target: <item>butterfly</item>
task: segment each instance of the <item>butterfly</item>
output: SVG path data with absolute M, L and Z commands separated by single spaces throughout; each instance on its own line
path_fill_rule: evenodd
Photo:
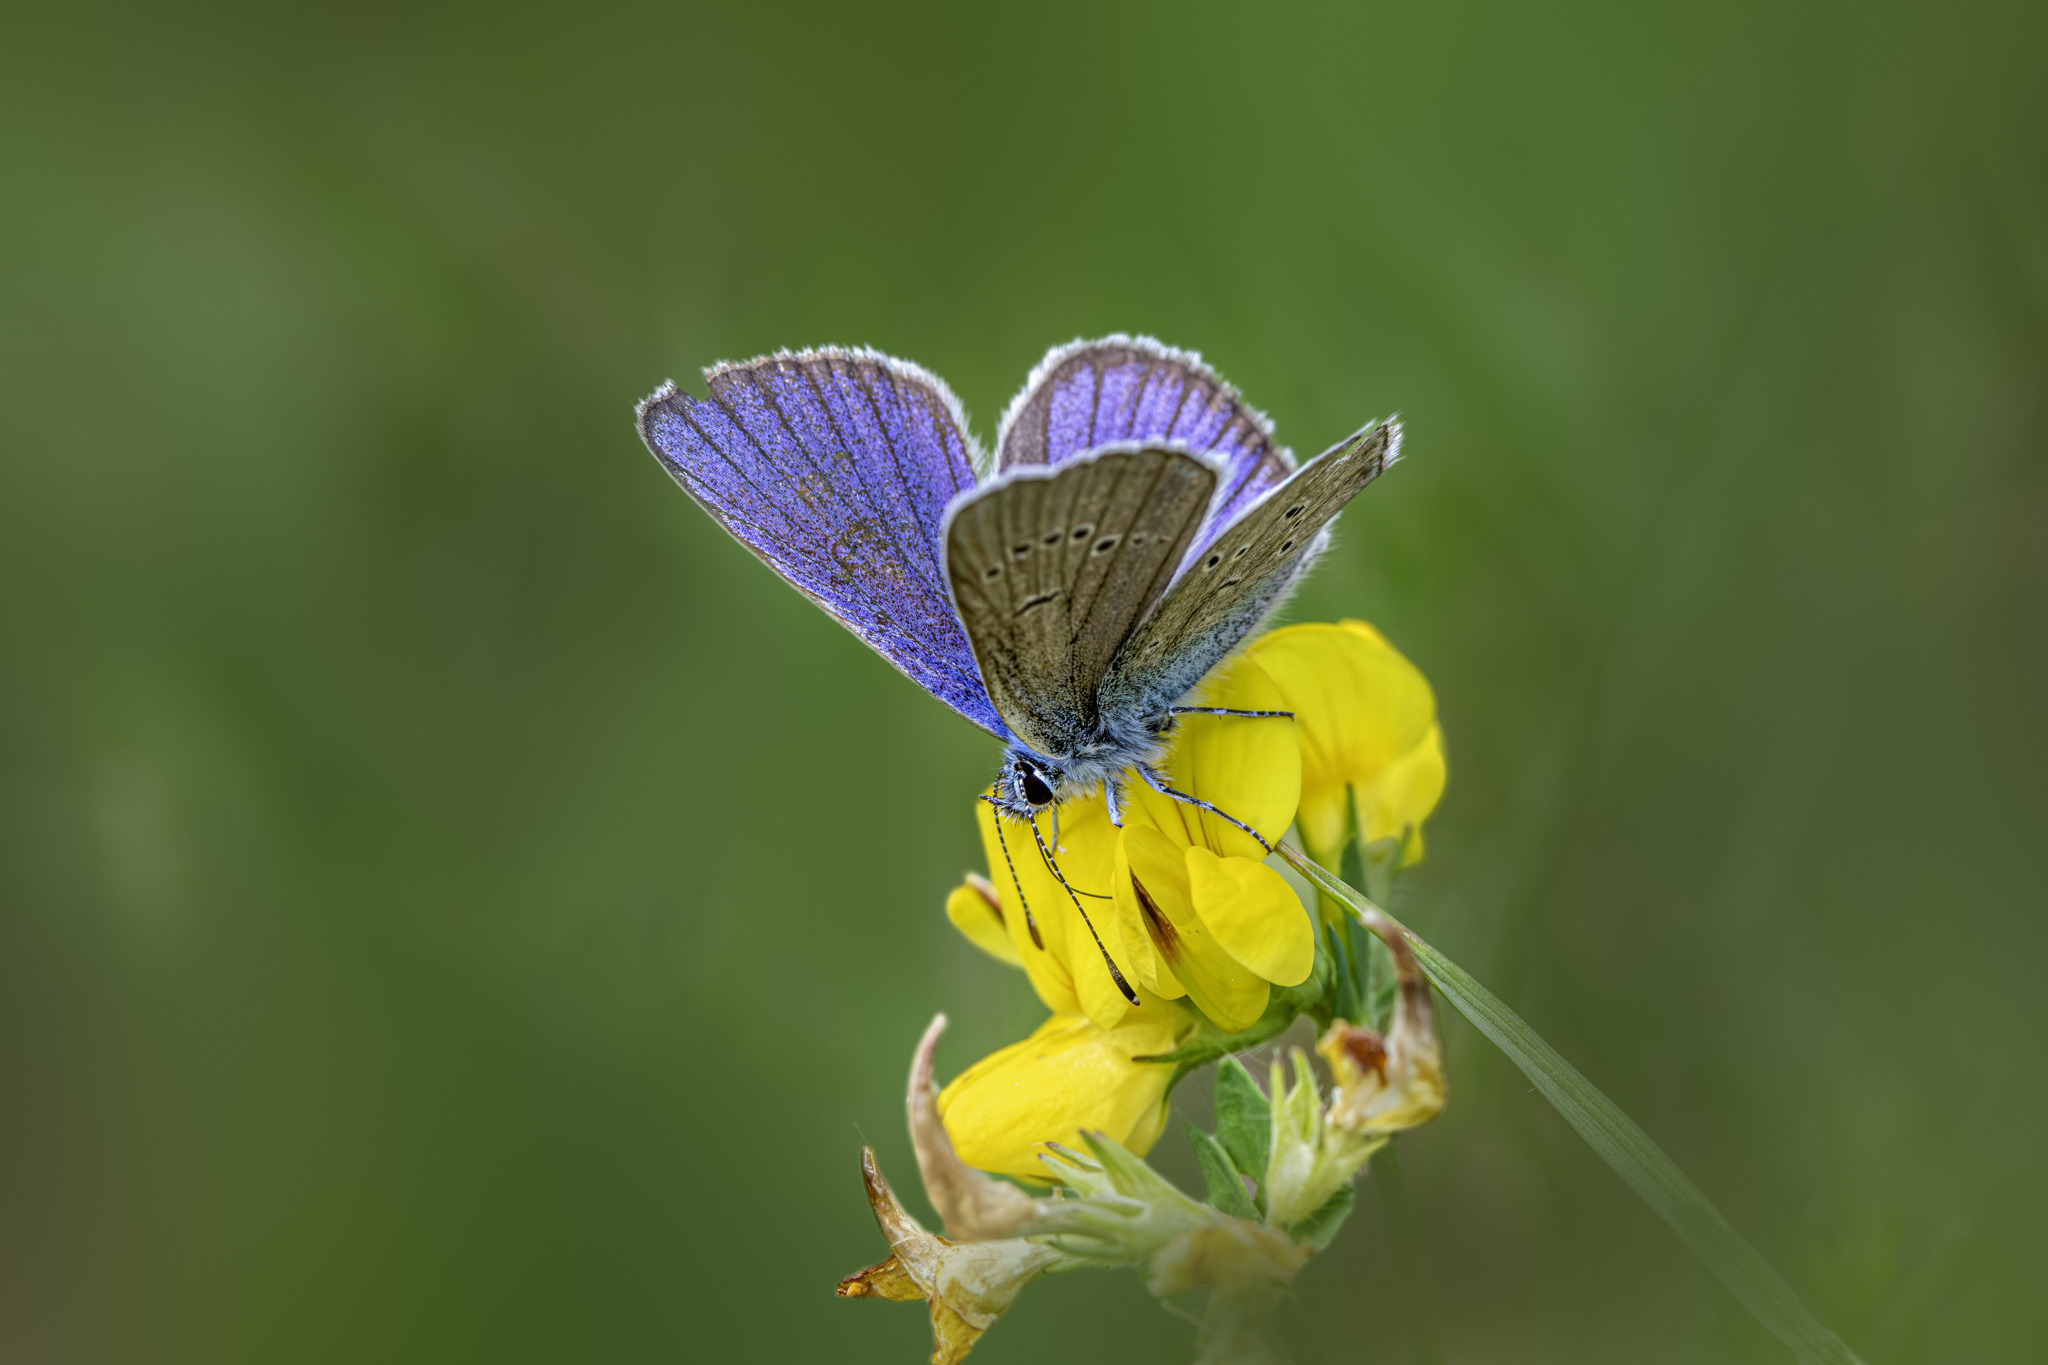
M 1197 357 L 1143 337 L 1116 336 L 1052 349 L 1003 415 L 992 465 L 975 445 L 959 401 L 923 368 L 863 348 L 786 352 L 705 370 L 709 398 L 699 400 L 666 383 L 637 407 L 638 430 L 655 459 L 715 520 L 785 579 L 927 691 L 1007 746 L 988 798 L 1002 816 L 1029 823 L 1050 869 L 1089 919 L 1053 859 L 1034 817 L 1059 803 L 1101 790 L 1112 824 L 1120 825 L 1125 774 L 1267 841 L 1249 825 L 1168 783 L 1160 768 L 1178 716 L 1204 713 L 1264 719 L 1288 714 L 1185 706 L 1186 695 L 1280 605 L 1327 544 L 1334 516 L 1400 454 L 1399 423 L 1374 421 L 1298 468 L 1267 422 Z M 1111 960 L 1111 974 L 1128 999 L 1136 998 Z

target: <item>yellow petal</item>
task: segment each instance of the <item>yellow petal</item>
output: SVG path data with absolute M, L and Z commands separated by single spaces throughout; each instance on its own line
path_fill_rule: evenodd
M 1265 980 L 1289 987 L 1307 979 L 1314 962 L 1315 934 L 1309 916 L 1287 881 L 1265 863 L 1247 858 L 1221 858 L 1199 847 L 1186 850 L 1186 863 L 1194 908 L 1217 942 L 1239 962 Z
M 1127 848 L 1120 837 L 1112 873 L 1112 883 L 1119 938 L 1140 987 L 1164 998 L 1173 999 L 1184 995 L 1185 991 L 1153 944 L 1132 878 Z
M 1058 887 L 1043 866 L 1026 828 L 1012 824 L 999 832 L 995 812 L 986 802 L 976 801 L 976 811 L 991 872 L 1010 939 L 1037 995 L 1055 1013 L 1080 1014 L 1080 998 L 1065 960 L 1067 916 L 1048 916 L 1047 911 L 1057 908 Z M 1035 920 L 1044 946 L 1034 944 L 1029 928 Z M 1027 919 L 1026 904 L 1032 913 Z
M 1297 813 L 1296 826 L 1305 849 L 1317 861 L 1334 868 L 1349 832 L 1350 808 L 1350 787 L 1341 785 L 1332 787 L 1325 785 L 1312 790 L 1305 787 Z
M 1302 755 L 1302 789 L 1297 824 L 1304 842 L 1321 861 L 1334 856 L 1348 834 L 1354 795 L 1366 841 L 1405 835 L 1404 864 L 1420 859 L 1420 827 L 1443 792 L 1441 732 L 1436 723 L 1434 697 L 1424 676 L 1366 622 L 1347 620 L 1337 624 L 1305 624 L 1273 631 L 1245 651 L 1267 672 L 1296 715 Z
M 1049 814 L 1039 820 L 1048 847 L 1042 852 L 1027 826 L 1020 827 L 1030 844 L 1030 854 L 1046 873 L 1055 913 L 1061 921 L 1066 963 L 1082 1010 L 1101 1028 L 1114 1028 L 1131 1007 L 1112 976 L 1107 959 L 1113 959 L 1127 983 L 1134 976 L 1132 958 L 1123 941 L 1110 889 L 1118 842 L 1117 831 L 1109 825 L 1105 803 L 1099 794 L 1065 802 L 1059 808 L 1057 826 Z M 1055 859 L 1066 884 L 1062 887 L 1046 865 L 1046 852 Z
M 968 941 L 991 956 L 1011 965 L 1021 965 L 1020 955 L 1010 937 L 995 888 L 983 878 L 970 874 L 966 881 L 949 895 L 945 907 L 948 918 Z
M 1179 722 L 1165 770 L 1174 789 L 1202 799 L 1259 830 L 1270 842 L 1278 839 L 1293 821 L 1301 787 L 1301 758 L 1293 720 L 1188 715 Z M 1138 786 L 1137 801 L 1159 828 L 1185 843 L 1198 843 L 1224 856 L 1266 856 L 1255 839 L 1226 821 Z M 1251 710 L 1288 710 L 1284 696 L 1258 665 L 1241 654 L 1215 669 L 1191 697 L 1189 704 Z
M 1086 921 L 1070 931 L 1069 940 L 1075 954 L 1069 965 L 1083 1014 L 1100 1028 L 1115 1028 L 1133 1006 L 1117 986 L 1106 959 L 1113 951 L 1108 947 L 1115 930 L 1114 906 L 1108 901 L 1090 901 L 1084 910 L 1076 911 L 1070 902 L 1068 911 L 1076 917 L 1086 914 Z M 1127 985 L 1135 975 L 1122 960 L 1116 964 Z
M 1355 788 L 1358 816 L 1367 843 L 1396 836 L 1406 838 L 1401 865 L 1405 866 L 1421 860 L 1421 825 L 1442 796 L 1447 776 L 1440 726 L 1433 726 L 1421 744 L 1391 764 L 1375 782 Z
M 963 1073 L 940 1093 L 937 1105 L 958 1156 L 971 1167 L 1044 1181 L 1048 1173 L 1036 1156 L 1048 1140 L 1079 1148 L 1082 1131 L 1104 1132 L 1141 1156 L 1164 1128 L 1166 1095 L 1175 1067 L 1133 1059 L 1170 1052 L 1190 1025 L 1188 1019 L 1172 1006 L 1153 1006 L 1114 1030 L 1102 1030 L 1082 1016 L 1055 1014 L 1028 1038 L 988 1056 Z
M 1169 971 L 1178 951 L 1170 926 L 1195 918 L 1185 867 L 1184 848 L 1148 824 L 1133 821 L 1125 826 L 1118 864 L 1125 870 L 1117 888 L 1120 904 L 1129 903 L 1134 911 L 1123 919 L 1127 938 L 1143 932 L 1157 962 Z M 1146 891 L 1141 898 L 1136 889 L 1140 883 Z
M 1191 895 L 1185 847 L 1147 825 L 1132 823 L 1125 826 L 1124 841 L 1132 887 L 1155 949 L 1194 1005 L 1226 1032 L 1247 1028 L 1262 1015 L 1270 995 L 1267 981 L 1241 963 L 1217 942 L 1197 911 Z
M 1296 715 L 1302 753 L 1303 788 L 1319 793 L 1344 785 L 1370 782 L 1392 763 L 1421 744 L 1435 722 L 1434 696 L 1422 674 L 1370 627 L 1359 621 L 1304 624 L 1273 631 L 1248 647 L 1246 654 L 1264 669 Z

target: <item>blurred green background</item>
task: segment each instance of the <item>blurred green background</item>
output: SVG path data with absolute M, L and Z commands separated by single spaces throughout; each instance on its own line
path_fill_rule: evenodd
M 883 1255 L 856 1178 L 862 1136 L 910 1184 L 900 1084 L 921 1023 L 949 1011 L 948 1073 L 1036 1022 L 1024 983 L 955 940 L 940 901 L 977 854 L 969 807 L 993 749 L 729 543 L 640 449 L 630 405 L 664 378 L 782 346 L 861 342 L 922 361 L 958 388 L 984 433 L 1044 347 L 1078 335 L 1140 330 L 1207 353 L 1302 453 L 1398 408 L 1413 459 L 1363 497 L 1294 616 L 1375 620 L 1435 681 L 1453 758 L 1450 792 L 1399 904 L 1643 1122 L 1871 1363 L 2038 1361 L 2048 1349 L 2048 1168 L 2042 1161 L 2048 866 L 2048 11 L 2036 4 L 1643 6 L 1583 5 L 23 8 L 0 51 L 0 1358 L 12 1362 L 921 1360 L 929 1345 L 915 1307 L 834 1301 L 833 1281 Z M 1476 1033 L 1451 1022 L 1452 1110 L 1402 1145 L 1440 1332 L 1455 1363 L 1786 1360 Z M 1179 1362 L 1193 1338 L 1122 1273 L 1034 1286 L 976 1361 Z M 1285 1316 L 1301 1364 L 1411 1360 L 1386 1223 L 1371 1197 Z

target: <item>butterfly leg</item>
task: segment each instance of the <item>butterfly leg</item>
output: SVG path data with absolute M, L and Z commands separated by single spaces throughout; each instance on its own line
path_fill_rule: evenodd
M 1205 715 L 1250 718 L 1282 718 L 1293 719 L 1295 712 L 1279 710 L 1251 710 L 1209 707 L 1173 707 L 1168 709 L 1168 714 L 1173 716 L 1192 715 Z
M 1120 782 L 1114 778 L 1104 780 L 1104 791 L 1108 820 L 1113 828 L 1121 829 L 1123 824 L 1122 813 L 1123 794 Z
M 1123 976 L 1081 903 L 1079 896 L 1067 881 L 1048 849 L 1034 819 L 1031 826 L 1049 870 L 1069 896 L 1077 912 L 1083 920 L 1116 986 L 1130 1004 L 1139 1005 L 1138 997 Z
M 1026 926 L 1034 946 L 1043 951 L 1044 945 L 1040 931 L 1033 917 L 1003 834 L 1003 811 L 998 805 L 995 826 L 999 843 L 1024 915 Z M 992 795 L 984 794 L 980 799 L 988 801 L 993 806 L 997 805 Z
M 1157 771 L 1149 767 L 1141 766 L 1139 771 L 1150 787 L 1161 794 L 1214 815 L 1252 836 L 1269 855 L 1274 848 L 1257 830 L 1209 802 L 1172 788 Z

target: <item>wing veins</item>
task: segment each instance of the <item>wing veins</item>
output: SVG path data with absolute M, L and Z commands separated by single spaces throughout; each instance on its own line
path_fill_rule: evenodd
M 870 512 L 878 514 L 883 510 L 870 483 L 866 466 L 854 456 L 854 447 L 808 368 L 797 365 L 792 367 L 801 381 L 817 399 L 820 410 L 840 444 L 845 463 L 851 467 L 860 487 L 865 505 Z M 769 384 L 757 384 L 774 416 L 805 458 L 811 470 L 830 482 L 832 471 L 820 465 L 810 454 L 783 407 L 782 399 Z M 912 578 L 922 578 L 898 542 L 891 537 L 877 536 L 870 544 L 885 545 L 897 564 L 907 570 Z M 888 450 L 900 484 L 903 475 L 892 443 L 885 435 L 882 444 Z M 878 430 L 886 433 L 887 428 L 878 421 Z M 926 580 L 926 587 L 935 586 Z
M 939 530 L 925 520 L 925 511 L 913 502 L 912 511 L 926 543 L 933 552 L 927 567 L 929 571 L 928 584 L 943 597 L 947 593 L 939 551 Z M 875 418 L 878 430 L 885 429 L 879 403 L 874 392 L 874 382 L 878 376 L 887 375 L 890 387 L 899 402 L 907 409 L 910 403 L 903 390 L 895 381 L 895 377 L 879 367 L 874 367 L 861 377 L 859 387 Z M 891 442 L 889 446 L 892 464 L 896 470 L 899 486 L 909 487 L 909 480 L 902 467 L 902 454 Z M 915 394 L 920 406 L 926 403 L 926 395 Z M 972 471 L 968 470 L 968 484 L 973 485 Z M 950 464 L 953 452 L 947 449 L 946 453 Z M 837 421 L 834 417 L 834 427 L 838 430 Z
M 802 378 L 818 401 L 819 407 L 847 455 L 848 462 L 854 465 L 870 507 L 879 513 L 882 509 L 869 485 L 865 468 L 851 456 L 854 445 L 813 374 L 806 368 L 799 368 Z M 878 367 L 861 367 L 856 370 L 856 387 L 867 403 L 888 454 L 898 490 L 907 487 L 909 482 L 902 465 L 902 457 L 893 440 L 887 438 L 888 429 L 871 386 Z M 927 570 L 927 566 L 915 564 L 894 539 L 885 539 L 902 564 L 927 587 L 944 596 L 944 587 Z M 910 507 L 912 516 L 922 531 L 926 529 L 913 500 L 903 499 Z M 900 402 L 905 399 L 901 390 L 891 378 L 891 387 Z M 789 423 L 778 402 L 775 406 L 787 429 Z M 934 556 L 936 560 L 936 541 L 932 540 Z
M 719 445 L 687 409 L 679 408 L 671 410 L 696 432 L 706 446 L 716 453 L 749 489 L 757 495 L 762 503 L 775 509 L 794 525 L 801 527 L 804 523 L 800 516 L 791 515 L 791 508 L 756 482 L 743 468 L 721 449 Z M 864 638 L 876 620 L 896 624 L 894 615 L 882 607 L 872 595 L 862 589 L 857 580 L 849 580 L 840 585 L 848 597 L 859 601 L 871 615 L 858 624 L 848 620 L 811 589 L 793 581 L 803 593 Z M 715 398 L 711 401 L 731 420 L 733 428 L 764 462 L 768 462 L 767 453 L 746 429 L 731 405 Z M 786 555 L 772 557 L 756 549 L 756 556 L 774 564 L 778 561 L 810 573 L 816 566 Z M 728 516 L 708 501 L 698 499 L 722 523 L 728 522 Z M 770 405 L 793 440 L 797 436 L 770 397 Z M 764 539 L 775 540 L 758 521 L 748 517 L 744 522 L 761 532 Z M 815 473 L 820 471 L 805 451 L 806 465 Z M 829 558 L 821 545 L 814 558 L 821 560 Z M 702 478 L 683 470 L 694 482 L 705 483 Z M 802 450 L 802 442 L 796 439 L 797 449 Z

